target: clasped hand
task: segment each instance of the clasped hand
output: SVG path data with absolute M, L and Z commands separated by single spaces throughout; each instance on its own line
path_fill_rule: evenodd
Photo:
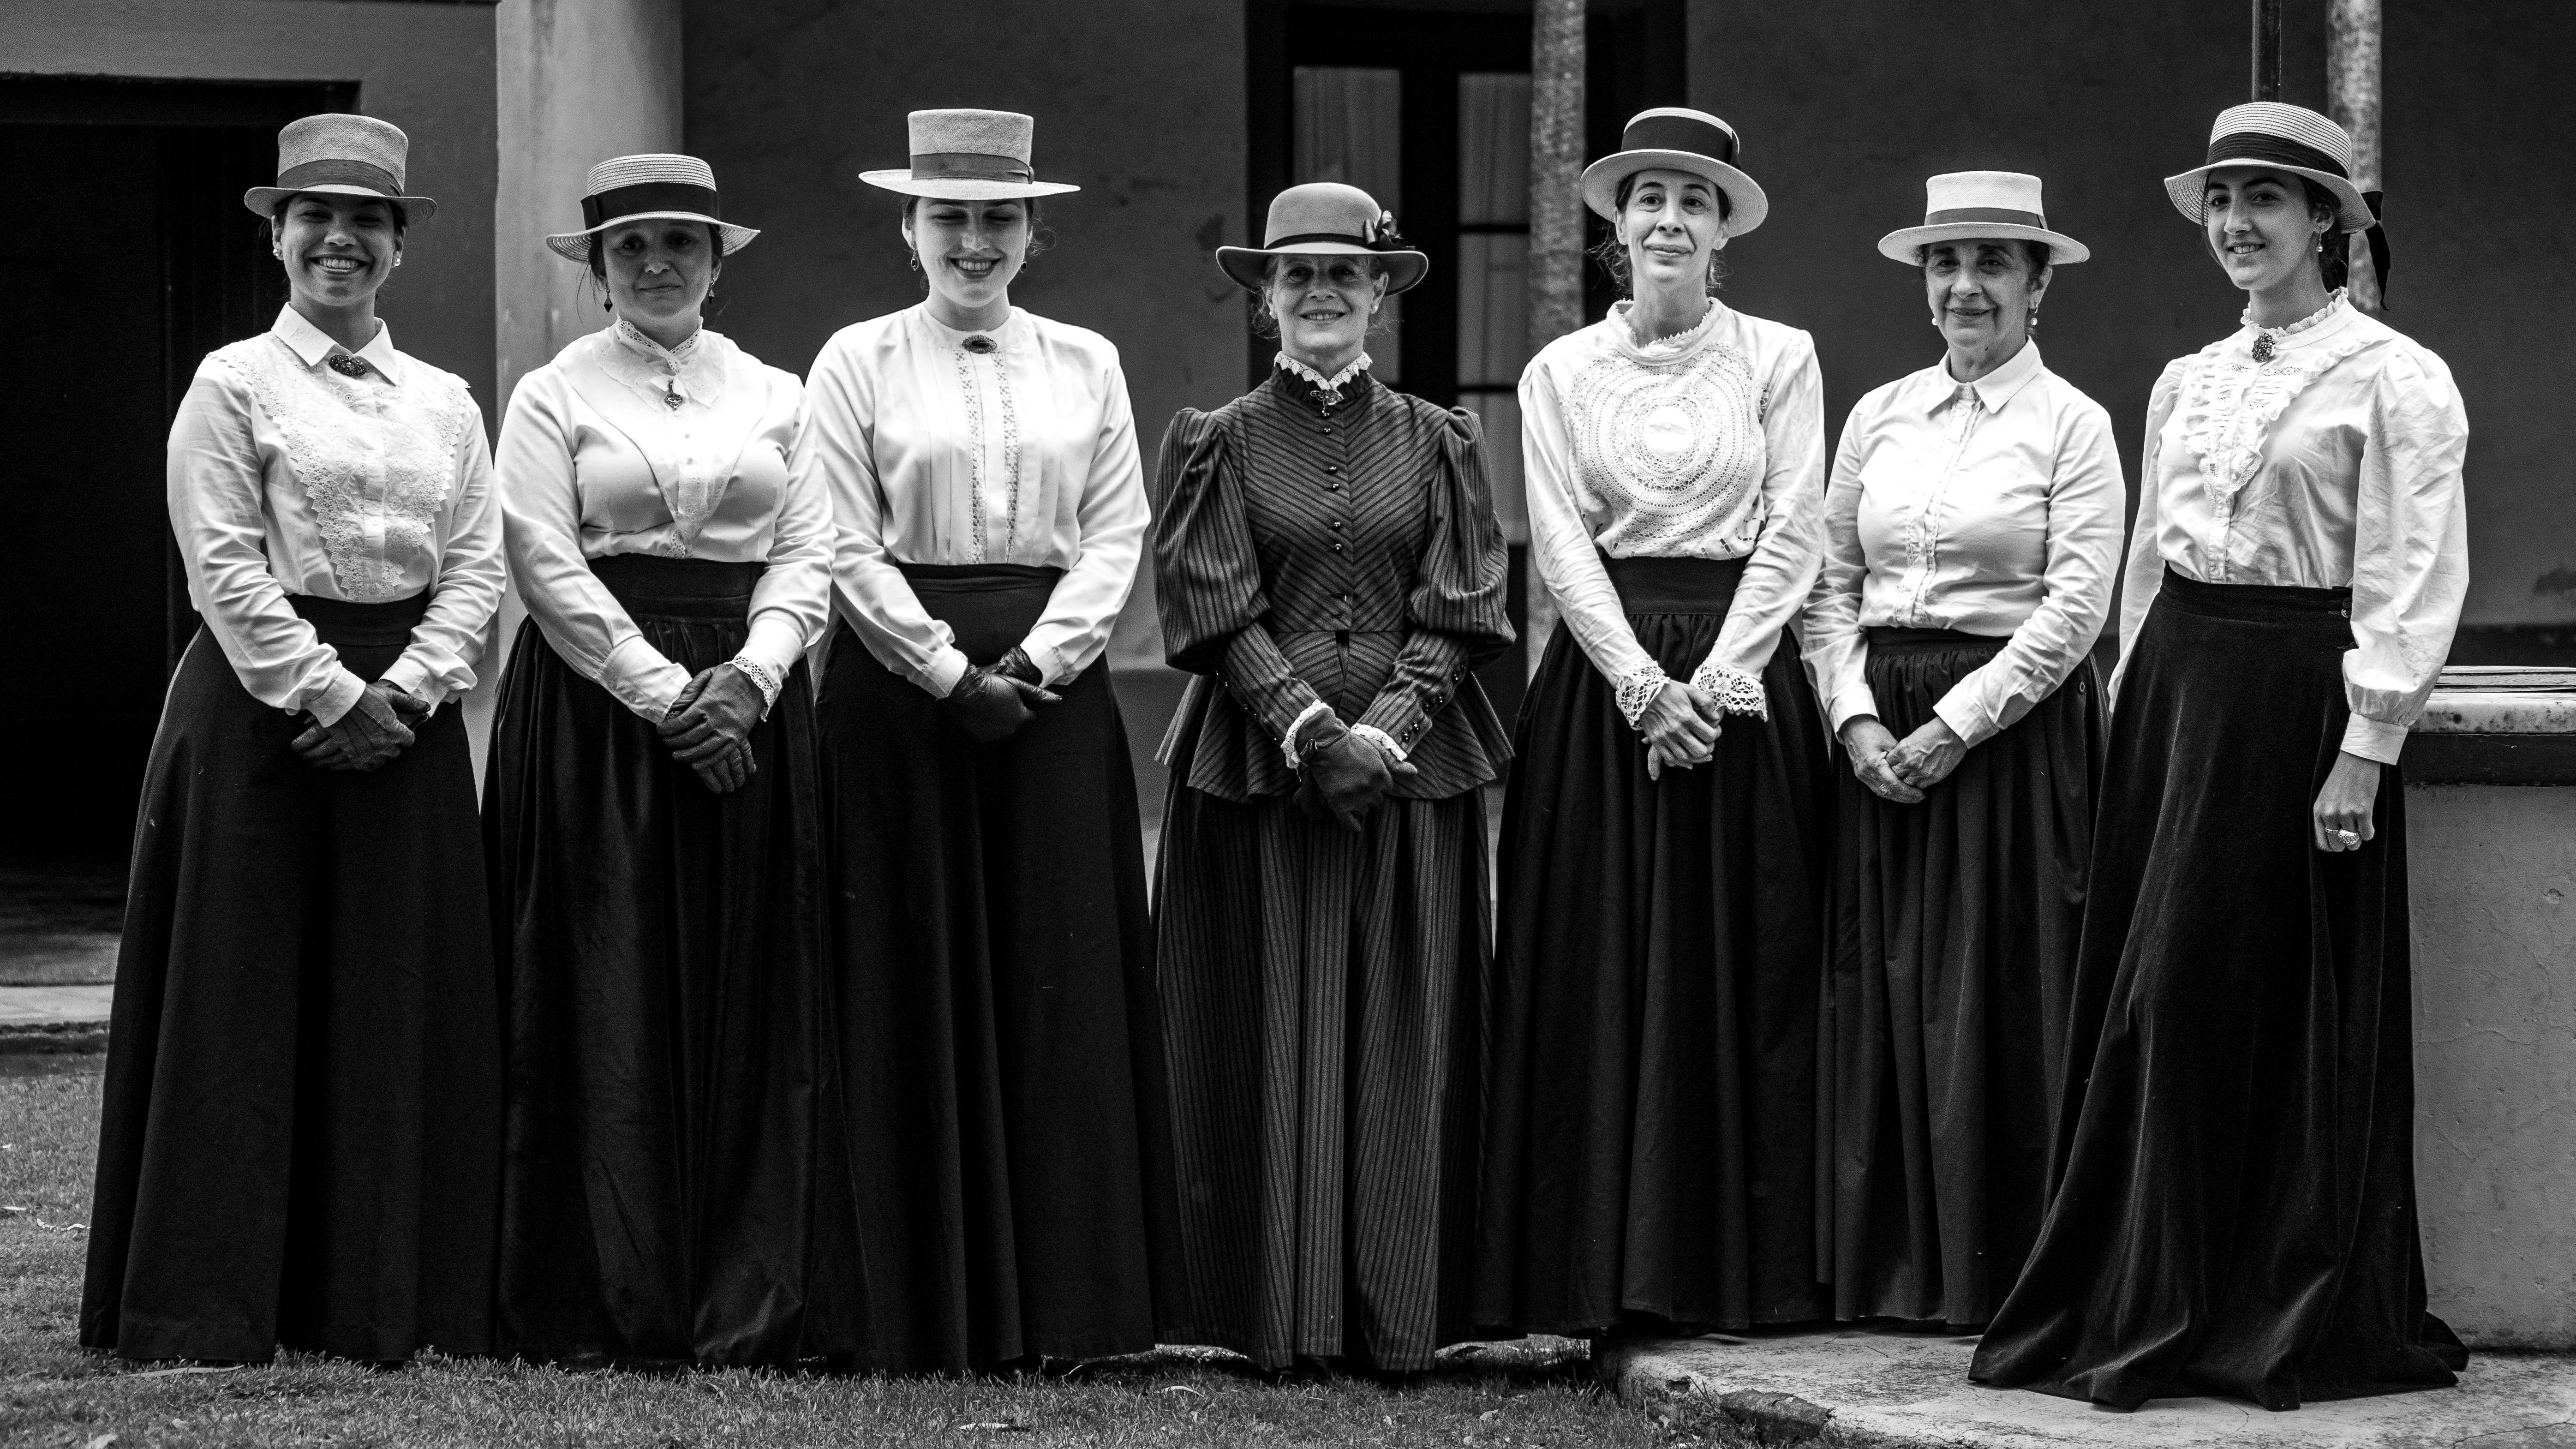
M 1331 818 L 1354 833 L 1362 829 L 1363 821 L 1399 780 L 1419 775 L 1419 768 L 1395 758 L 1327 713 L 1311 722 L 1301 736 L 1300 761 L 1301 784 L 1294 799 L 1311 819 Z
M 423 719 L 431 712 L 429 703 L 381 681 L 368 684 L 357 701 L 329 726 L 314 721 L 290 743 L 296 753 L 315 767 L 338 771 L 371 772 L 390 762 L 416 741 L 406 721 Z
M 997 744 L 1014 736 L 1033 716 L 1033 706 L 1057 703 L 1062 697 L 1043 687 L 1041 675 L 1022 648 L 1015 647 L 993 665 L 970 667 L 942 702 L 973 741 L 981 745 Z
M 1901 741 L 1874 715 L 1858 715 L 1847 721 L 1839 733 L 1857 779 L 1875 794 L 1894 803 L 1914 804 L 1925 798 L 1924 792 L 1949 777 L 1965 757 L 1968 746 L 1946 722 L 1934 717 Z
M 762 718 L 765 702 L 758 685 L 728 661 L 700 672 L 688 682 L 656 728 L 662 740 L 677 759 L 692 766 L 705 786 L 714 793 L 725 794 L 741 789 L 757 770 L 747 736 Z
M 1649 744 L 1647 766 L 1650 779 L 1658 780 L 1665 768 L 1685 769 L 1709 762 L 1723 730 L 1723 711 L 1706 691 L 1681 681 L 1667 680 L 1638 717 L 1636 726 Z

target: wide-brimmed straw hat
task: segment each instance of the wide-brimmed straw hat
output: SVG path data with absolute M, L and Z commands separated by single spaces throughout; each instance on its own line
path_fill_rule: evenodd
M 1365 255 L 1377 258 L 1387 274 L 1389 296 L 1404 291 L 1421 282 L 1428 269 L 1428 256 L 1406 246 L 1396 234 L 1394 218 L 1365 191 L 1343 183 L 1317 182 L 1290 187 L 1274 198 L 1269 208 L 1262 247 L 1220 246 L 1215 255 L 1219 266 L 1243 287 L 1258 294 L 1263 291 L 1269 258 L 1291 255 Z
M 859 178 L 870 185 L 916 197 L 968 201 L 1037 197 L 1079 191 L 1079 185 L 1036 180 L 1032 166 L 1034 118 L 1021 113 L 967 108 L 913 111 L 908 117 L 910 168 L 864 171 Z
M 2211 171 L 2231 166 L 2251 166 L 2296 174 L 2321 185 L 2337 198 L 2339 228 L 2348 231 L 2367 231 L 2377 224 L 2376 209 L 2351 178 L 2353 150 L 2350 134 L 2330 118 L 2302 107 L 2281 102 L 2248 102 L 2224 109 L 2214 121 L 2205 164 L 2166 179 L 2165 186 L 2175 207 L 2194 222 L 2205 222 L 2206 178 Z
M 292 196 L 305 193 L 361 196 L 385 200 L 402 208 L 405 222 L 413 225 L 434 216 L 438 204 L 431 198 L 405 194 L 408 138 L 399 127 L 380 119 L 356 114 L 323 113 L 292 121 L 278 132 L 278 184 L 248 188 L 242 199 L 247 209 L 265 219 L 273 216 L 279 203 Z
M 1688 108 L 1668 107 L 1641 111 L 1627 123 L 1619 151 L 1593 162 L 1582 174 L 1580 185 L 1585 202 L 1602 217 L 1617 220 L 1619 185 L 1632 175 L 1645 170 L 1674 170 L 1704 178 L 1727 198 L 1726 236 L 1740 236 L 1758 227 L 1767 215 L 1767 199 L 1759 185 L 1733 164 L 1740 151 L 1740 139 L 1732 126 L 1712 114 Z
M 754 239 L 760 231 L 721 220 L 719 195 L 710 165 L 701 159 L 684 155 L 655 153 L 618 157 L 597 164 L 589 170 L 581 203 L 585 227 L 580 231 L 546 236 L 547 247 L 566 259 L 587 263 L 597 234 L 623 222 L 662 219 L 702 222 L 716 228 L 721 239 L 721 255 L 730 256 Z
M 2042 180 L 2034 175 L 2000 171 L 1964 171 L 1931 176 L 1925 183 L 1927 208 L 1923 225 L 1894 230 L 1879 241 L 1881 255 L 1912 265 L 1919 264 L 1922 248 L 1935 243 L 1964 240 L 2027 240 L 2045 243 L 2052 266 L 2081 262 L 2089 258 L 2089 249 L 2071 237 L 2049 228 L 2042 208 Z

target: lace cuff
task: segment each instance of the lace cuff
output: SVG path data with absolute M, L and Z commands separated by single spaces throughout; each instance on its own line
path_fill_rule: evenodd
M 1407 759 L 1406 751 L 1386 732 L 1376 726 L 1365 724 L 1350 725 L 1350 732 L 1377 747 L 1393 763 L 1404 763 Z
M 766 719 L 783 688 L 784 680 L 766 664 L 744 652 L 732 658 L 731 664 L 757 687 L 763 699 L 762 719 Z
M 1618 707 L 1632 728 L 1636 727 L 1643 712 L 1670 680 L 1658 665 L 1649 663 L 1615 682 L 1614 697 Z
M 1331 713 L 1329 704 L 1318 698 L 1304 708 L 1295 718 L 1282 736 L 1281 747 L 1285 762 L 1290 771 L 1295 772 L 1299 767 L 1297 740 L 1304 726 L 1317 715 Z
M 1750 715 L 1767 720 L 1767 695 L 1759 677 L 1718 663 L 1712 659 L 1702 663 L 1692 676 L 1691 685 L 1709 694 L 1720 707 L 1727 712 Z

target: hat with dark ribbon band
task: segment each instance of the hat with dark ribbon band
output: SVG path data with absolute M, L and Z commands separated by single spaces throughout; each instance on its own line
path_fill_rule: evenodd
M 2049 228 L 2042 207 L 2042 182 L 2038 176 L 2002 171 L 1965 171 L 1932 176 L 1925 183 L 1927 210 L 1922 225 L 1891 232 L 1878 243 L 1881 254 L 1909 265 L 1920 265 L 1924 247 L 1950 241 L 2034 241 L 2048 247 L 2050 265 L 2078 263 L 2089 258 L 2089 249 L 2070 236 Z
M 1589 208 L 1606 218 L 1617 219 L 1620 184 L 1643 170 L 1673 170 L 1705 179 L 1726 198 L 1726 236 L 1740 236 L 1758 227 L 1767 214 L 1767 198 L 1760 187 L 1734 164 L 1742 147 L 1734 127 L 1712 114 L 1687 108 L 1665 107 L 1639 112 L 1624 129 L 1620 150 L 1594 162 L 1581 174 L 1580 190 Z
M 668 220 L 703 223 L 716 229 L 721 241 L 721 255 L 732 255 L 760 233 L 756 230 L 721 220 L 718 192 L 711 168 L 701 159 L 679 154 L 650 153 L 609 159 L 590 168 L 580 205 L 585 226 L 581 231 L 547 236 L 546 246 L 567 259 L 587 263 L 596 235 L 612 226 L 631 221 Z
M 380 199 L 399 207 L 407 225 L 434 217 L 438 204 L 428 197 L 405 195 L 408 137 L 398 126 L 373 117 L 344 113 L 326 113 L 300 118 L 281 129 L 278 135 L 278 172 L 276 185 L 249 188 L 242 198 L 247 209 L 264 218 L 272 217 L 281 203 L 298 194 L 344 195 Z
M 2165 180 L 2170 200 L 2186 217 L 2205 224 L 2207 176 L 2215 170 L 2232 167 L 2255 167 L 2291 173 L 2316 183 L 2336 198 L 2338 230 L 2364 234 L 2384 294 L 2390 250 L 2379 220 L 2382 193 L 2362 191 L 2352 179 L 2354 145 L 2348 132 L 2330 118 L 2302 107 L 2279 102 L 2247 102 L 2222 111 L 2214 122 L 2204 164 Z
M 1026 198 L 1079 191 L 1077 185 L 1037 180 L 1032 166 L 1034 118 L 1020 113 L 965 108 L 914 111 L 908 116 L 909 168 L 867 171 L 860 178 L 870 185 L 919 197 L 958 201 Z
M 1313 182 L 1289 188 L 1274 198 L 1269 208 L 1262 247 L 1219 246 L 1215 258 L 1227 275 L 1255 294 L 1264 292 L 1270 260 L 1285 256 L 1368 256 L 1376 258 L 1388 279 L 1388 296 L 1417 285 L 1428 272 L 1428 256 L 1406 245 L 1396 232 L 1394 220 L 1365 190 L 1337 182 Z

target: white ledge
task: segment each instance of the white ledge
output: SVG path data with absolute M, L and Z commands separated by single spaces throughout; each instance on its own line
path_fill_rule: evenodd
M 2414 730 L 2430 734 L 2576 735 L 2576 670 L 2499 667 L 2454 667 L 2445 670 Z

